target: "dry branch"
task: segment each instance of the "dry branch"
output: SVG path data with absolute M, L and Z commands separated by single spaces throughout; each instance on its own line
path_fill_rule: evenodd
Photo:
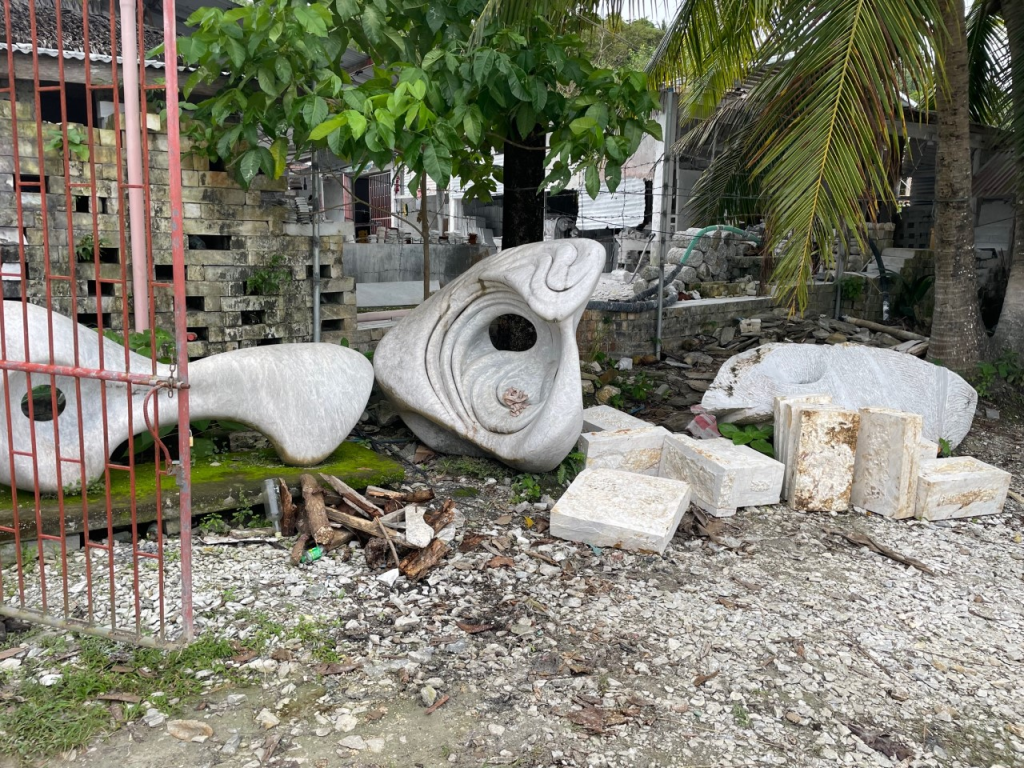
M 381 538 L 380 530 L 375 522 L 371 522 L 339 510 L 328 507 L 326 511 L 328 519 L 332 522 L 337 523 L 355 531 L 374 537 Z M 406 540 L 404 536 L 392 533 L 391 541 L 397 546 L 409 549 L 417 549 Z
M 455 504 L 452 499 L 448 499 L 444 503 L 441 508 L 435 511 L 428 511 L 424 516 L 424 521 L 433 528 L 434 532 L 437 533 L 445 527 L 453 522 L 455 518 Z
M 843 320 L 848 323 L 877 332 L 885 333 L 904 341 L 928 341 L 929 337 L 914 333 L 901 328 L 889 326 L 849 316 L 843 316 Z
M 380 517 L 382 513 L 381 509 L 375 505 L 338 478 L 320 473 L 321 476 L 344 500 L 358 509 L 374 518 Z
M 279 497 L 282 516 L 282 536 L 289 537 L 296 533 L 295 526 L 296 505 L 294 504 L 291 493 L 283 478 L 278 478 L 279 490 Z

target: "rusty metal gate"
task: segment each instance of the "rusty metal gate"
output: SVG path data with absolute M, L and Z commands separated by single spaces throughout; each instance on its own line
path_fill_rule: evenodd
M 177 25 L 174 0 L 162 0 L 162 20 L 145 0 L 0 0 L 0 254 L 4 304 L 0 327 L 0 614 L 150 645 L 169 645 L 192 637 L 188 370 L 178 86 L 175 40 Z M 180 424 L 176 446 L 160 440 L 174 424 Z M 180 526 L 180 542 L 164 538 L 168 524 Z

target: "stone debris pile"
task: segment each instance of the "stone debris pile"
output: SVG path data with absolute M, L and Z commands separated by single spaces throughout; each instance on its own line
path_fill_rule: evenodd
M 586 409 L 578 449 L 585 455 L 585 467 L 551 512 L 551 535 L 589 544 L 663 553 L 690 502 L 711 517 L 729 517 L 741 508 L 771 505 L 784 501 L 794 510 L 837 513 L 852 508 L 894 519 L 944 520 L 1000 513 L 1009 491 L 1010 474 L 971 457 L 937 458 L 938 445 L 922 437 L 923 418 L 919 414 L 872 406 L 857 409 L 834 404 L 826 393 L 775 397 L 775 459 L 725 438 L 701 439 L 671 432 L 602 404 Z

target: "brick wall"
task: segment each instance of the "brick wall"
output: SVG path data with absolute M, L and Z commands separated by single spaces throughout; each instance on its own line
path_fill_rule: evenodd
M 189 344 L 190 356 L 199 357 L 234 349 L 273 343 L 309 341 L 312 337 L 312 238 L 285 234 L 287 214 L 286 181 L 257 176 L 249 190 L 242 189 L 224 172 L 210 170 L 208 160 L 184 151 L 182 159 L 183 224 L 186 237 L 187 325 L 197 340 Z M 102 241 L 100 279 L 119 279 L 122 274 L 122 228 L 126 245 L 129 241 L 126 193 L 117 191 L 118 159 L 113 130 L 93 129 L 93 163 L 72 159 L 69 178 L 65 180 L 63 164 L 57 152 L 43 152 L 46 199 L 45 234 L 41 196 L 32 190 L 21 193 L 23 217 L 19 234 L 14 186 L 13 112 L 19 121 L 17 154 L 23 178 L 40 175 L 35 123 L 28 104 L 0 101 L 0 253 L 4 262 L 18 263 L 18 235 L 24 240 L 27 266 L 26 289 L 31 302 L 46 303 L 44 234 L 49 244 L 50 274 L 70 276 L 75 244 L 93 233 L 94 215 L 90 210 L 89 187 L 77 187 L 94 175 L 97 195 L 95 221 Z M 72 317 L 72 285 L 76 296 L 75 320 L 95 327 L 99 310 L 105 328 L 123 329 L 123 296 L 121 283 L 97 283 L 92 259 L 75 265 L 75 281 L 50 281 L 53 309 Z M 341 236 L 321 237 L 322 340 L 336 342 L 352 334 L 356 325 L 354 278 L 344 276 Z M 148 130 L 150 214 L 148 218 L 155 280 L 171 282 L 170 212 L 167 137 L 161 130 Z M 173 329 L 171 291 L 157 288 L 155 302 L 157 327 Z M 265 294 L 251 295 L 246 282 L 262 273 L 283 277 Z M 20 283 L 16 280 L 4 280 L 4 298 L 20 297 Z M 67 183 L 72 191 L 71 238 L 68 234 Z M 128 297 L 131 293 L 131 267 L 125 263 Z M 44 138 L 60 128 L 44 124 Z M 121 175 L 126 184 L 127 174 L 122 161 Z

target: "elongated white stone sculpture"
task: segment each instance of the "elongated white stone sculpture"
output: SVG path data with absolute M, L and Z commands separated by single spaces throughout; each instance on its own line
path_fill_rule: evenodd
M 621 429 L 582 433 L 578 442 L 579 450 L 585 455 L 585 468 L 607 468 L 657 476 L 665 439 L 672 434 L 667 429 L 647 424 L 643 428 L 629 429 Z
M 772 416 L 774 397 L 807 394 L 828 394 L 836 405 L 854 409 L 872 406 L 920 414 L 923 418 L 923 437 L 936 442 L 942 437 L 955 447 L 970 430 L 977 402 L 977 393 L 964 379 L 947 369 L 902 353 L 852 344 L 816 345 L 775 343 L 761 346 L 733 357 L 722 367 L 702 401 L 704 407 L 718 415 L 720 421 L 755 423 L 769 420 Z
M 673 435 L 665 439 L 658 476 L 685 481 L 691 486 L 692 502 L 713 516 L 722 517 L 734 515 L 739 507 L 776 504 L 780 501 L 784 469 L 782 464 L 747 446 L 736 445 L 729 439 L 698 440 L 685 435 Z
M 956 457 L 929 460 L 922 463 L 918 480 L 916 516 L 926 520 L 939 520 L 972 517 L 1000 513 L 1008 494 L 1010 477 L 1009 473 L 971 457 Z
M 796 437 L 795 448 L 789 457 L 786 467 L 787 484 L 790 490 L 788 500 L 793 509 L 805 511 L 843 511 L 849 508 L 853 479 L 859 421 L 859 413 L 834 405 L 818 405 L 796 404 L 794 408 L 794 420 L 793 431 Z
M 606 257 L 603 246 L 593 241 L 568 239 L 519 246 L 484 259 L 407 315 L 382 340 L 375 351 L 374 366 L 378 382 L 396 406 L 405 423 L 424 443 L 441 452 L 491 456 L 524 471 L 547 471 L 555 468 L 572 448 L 581 433 L 583 408 L 575 329 L 601 273 Z M 505 314 L 527 319 L 536 332 L 536 342 L 526 351 L 498 350 L 488 334 L 492 323 Z
M 220 418 L 241 422 L 265 434 L 285 463 L 308 466 L 326 459 L 348 435 L 366 406 L 373 383 L 372 367 L 361 353 L 332 344 L 287 344 L 243 349 L 217 355 L 189 364 L 190 417 L 194 420 Z M 35 421 L 35 471 L 32 456 L 15 455 L 13 483 L 20 489 L 33 489 L 35 478 L 44 493 L 88 484 L 102 475 L 107 454 L 133 434 L 145 432 L 144 398 L 151 387 L 89 378 L 56 377 L 54 384 L 66 402 L 55 420 Z M 149 360 L 112 341 L 62 315 L 52 314 L 52 362 L 47 314 L 44 308 L 12 302 L 4 302 L 6 359 L 96 369 L 112 371 L 169 376 L 170 367 Z M 33 423 L 23 411 L 22 402 L 28 391 L 28 377 L 20 371 L 10 371 L 0 399 L 0 425 L 10 418 L 12 441 L 9 445 L 6 426 L 0 430 L 0 455 L 6 456 L 8 449 L 31 452 Z M 169 389 L 170 397 L 161 393 L 149 401 L 149 421 L 162 427 L 176 423 L 179 414 L 175 391 Z M 10 462 L 0 460 L 0 484 L 12 484 Z M 50 384 L 49 376 L 34 374 L 31 379 L 32 388 Z M 83 441 L 79 441 L 79 389 Z M 24 344 L 27 329 L 28 351 Z M 58 440 L 61 460 L 58 466 Z
M 922 419 L 920 415 L 879 408 L 862 408 L 859 413 L 860 419 L 851 500 L 852 504 L 879 515 L 896 519 L 914 517 L 920 460 Z
M 610 469 L 583 469 L 551 510 L 550 534 L 559 538 L 586 543 L 594 546 L 663 553 L 689 505 L 690 489 L 685 482 Z

